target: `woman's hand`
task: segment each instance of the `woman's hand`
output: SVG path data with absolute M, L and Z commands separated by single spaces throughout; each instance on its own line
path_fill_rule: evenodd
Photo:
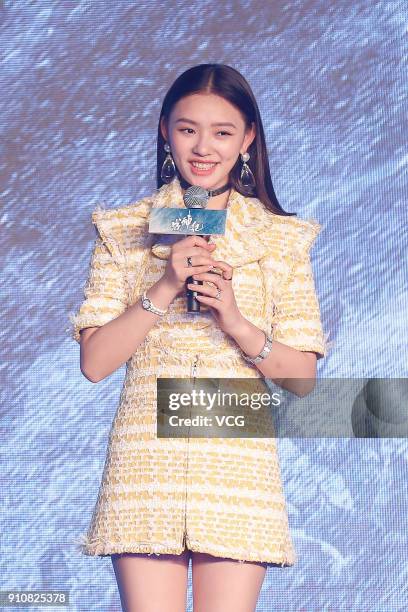
M 162 278 L 172 287 L 176 294 L 185 289 L 185 283 L 186 279 L 195 273 L 208 271 L 215 265 L 215 261 L 212 257 L 212 253 L 217 245 L 208 243 L 203 237 L 196 235 L 191 235 L 178 241 L 172 245 L 171 250 L 166 266 L 165 271 Z M 191 257 L 192 266 L 188 266 L 187 257 Z
M 187 284 L 187 288 L 200 293 L 197 297 L 198 301 L 209 306 L 221 330 L 230 335 L 232 335 L 244 318 L 237 305 L 232 285 L 233 268 L 225 262 L 216 260 L 215 267 L 222 269 L 222 275 L 206 272 L 192 274 L 194 279 L 205 281 L 203 285 L 199 285 L 191 283 Z M 216 298 L 218 287 L 219 291 L 219 299 Z

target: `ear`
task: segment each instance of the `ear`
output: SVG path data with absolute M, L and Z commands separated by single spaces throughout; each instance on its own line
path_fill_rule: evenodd
M 246 131 L 243 144 L 244 150 L 247 151 L 247 150 L 255 138 L 256 134 L 255 124 L 256 123 L 252 122 L 251 127 Z
M 160 122 L 160 127 L 162 135 L 164 139 L 164 140 L 168 142 L 168 137 L 167 128 L 164 116 L 162 116 Z

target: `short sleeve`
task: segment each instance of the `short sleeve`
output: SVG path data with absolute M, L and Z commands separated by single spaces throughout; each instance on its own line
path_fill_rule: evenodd
M 312 243 L 320 230 L 318 226 L 308 237 L 300 248 L 295 249 L 293 266 L 274 306 L 274 314 L 272 324 L 272 331 L 274 339 L 298 350 L 316 352 L 318 360 L 327 355 L 327 345 L 322 325 L 320 308 L 316 291 L 310 253 Z
M 70 336 L 79 343 L 81 330 L 87 327 L 97 327 L 102 326 L 121 315 L 127 309 L 127 298 L 126 285 L 121 267 L 99 235 L 95 239 L 91 257 L 88 277 L 84 289 L 84 300 L 76 313 L 68 315 L 71 323 Z

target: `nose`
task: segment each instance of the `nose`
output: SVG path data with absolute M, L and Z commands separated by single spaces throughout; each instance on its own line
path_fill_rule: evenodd
M 194 147 L 193 152 L 193 153 L 203 157 L 209 154 L 210 152 L 208 141 L 209 140 L 207 136 L 203 134 L 203 135 L 197 137 L 197 140 Z

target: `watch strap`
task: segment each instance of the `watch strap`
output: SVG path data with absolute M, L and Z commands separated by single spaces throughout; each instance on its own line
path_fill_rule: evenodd
M 164 310 L 154 306 L 150 298 L 146 295 L 146 291 L 144 291 L 141 300 L 142 307 L 146 310 L 147 310 L 155 314 L 162 315 L 166 314 L 168 310 L 168 309 Z
M 254 365 L 259 363 L 265 359 L 269 354 L 271 352 L 273 341 L 272 337 L 267 335 L 264 331 L 265 337 L 265 343 L 263 348 L 259 354 L 256 357 L 252 358 L 247 355 L 243 352 L 242 353 L 245 360 Z

